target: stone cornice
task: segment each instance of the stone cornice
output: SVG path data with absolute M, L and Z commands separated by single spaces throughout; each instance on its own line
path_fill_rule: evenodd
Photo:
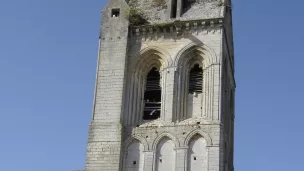
M 224 18 L 214 18 L 212 19 L 192 20 L 177 20 L 168 22 L 160 23 L 156 23 L 138 26 L 130 26 L 129 34 L 131 37 L 142 36 L 157 34 L 173 34 L 178 36 L 181 35 L 186 32 L 202 31 L 207 30 L 213 29 L 220 28 L 223 26 L 224 22 Z

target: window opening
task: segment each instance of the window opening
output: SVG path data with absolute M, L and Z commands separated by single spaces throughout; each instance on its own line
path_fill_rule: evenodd
M 189 7 L 189 0 L 182 0 L 182 5 L 183 9 L 182 7 L 184 13 Z
M 196 157 L 194 157 L 194 160 L 196 160 Z
M 155 67 L 151 69 L 147 76 L 145 91 L 144 98 L 145 105 L 144 110 L 144 114 L 143 119 L 146 120 L 151 120 L 156 119 L 160 117 L 161 101 L 161 95 L 160 78 L 160 74 L 158 70 Z
M 189 10 L 191 8 L 192 4 L 196 2 L 195 0 L 182 0 L 182 14 L 183 14 Z
M 136 165 L 136 161 L 133 161 L 133 165 Z
M 177 12 L 177 0 L 172 0 L 171 4 L 172 2 L 171 7 L 171 16 L 169 17 L 174 18 L 176 18 Z
M 120 13 L 120 9 L 112 9 L 112 11 L 111 16 L 114 17 L 119 17 Z
M 193 68 L 190 70 L 189 85 L 189 90 L 188 88 L 189 93 L 193 94 L 194 93 L 202 93 L 202 89 L 203 75 L 203 71 L 201 67 L 197 64 L 195 64 Z
M 230 108 L 233 108 L 234 104 L 234 95 L 232 89 L 230 92 Z

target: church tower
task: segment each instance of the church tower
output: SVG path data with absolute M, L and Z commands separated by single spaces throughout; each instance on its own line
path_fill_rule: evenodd
M 93 114 L 89 130 L 85 171 L 233 171 L 234 131 L 234 96 L 235 92 L 233 39 L 231 5 L 231 0 L 110 0 L 102 12 L 102 23 L 100 28 L 99 51 Z

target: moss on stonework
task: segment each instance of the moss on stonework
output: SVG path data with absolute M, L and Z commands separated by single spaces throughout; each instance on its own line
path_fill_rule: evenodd
M 128 19 L 130 23 L 130 26 L 138 26 L 143 25 L 148 23 L 148 21 L 144 18 L 144 14 L 140 9 L 136 8 L 129 8 L 131 9 L 127 9 L 124 13 L 126 14 L 124 14 L 127 20 Z
M 176 25 L 174 24 L 180 21 L 174 21 L 172 22 L 158 23 L 151 24 L 152 27 L 155 28 L 164 28 L 169 27 L 173 25 Z

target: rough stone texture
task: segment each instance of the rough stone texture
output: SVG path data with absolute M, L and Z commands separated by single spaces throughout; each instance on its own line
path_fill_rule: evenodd
M 119 10 L 127 9 L 128 5 L 123 1 L 110 1 L 103 11 L 102 20 L 103 22 L 101 26 L 101 37 L 105 37 L 110 39 L 110 41 L 105 41 L 101 39 L 96 83 L 95 96 L 93 119 L 90 126 L 87 150 L 86 167 L 86 171 L 110 171 L 119 170 L 120 166 L 121 139 L 122 127 L 120 123 L 122 112 L 123 96 L 125 80 L 125 71 L 127 51 L 128 21 L 122 17 L 112 17 L 112 9 L 121 9 Z
M 218 18 L 223 17 L 223 9 L 222 0 L 200 0 L 196 1 L 195 0 L 193 4 L 191 4 L 191 8 L 187 10 L 182 11 L 184 10 L 180 7 L 181 8 L 177 7 L 179 12 L 175 18 L 170 18 L 170 14 L 172 9 L 171 4 L 172 0 L 130 0 L 128 5 L 132 8 L 136 8 L 144 13 L 144 18 L 148 20 L 149 22 L 154 23 L 162 22 L 166 21 L 166 22 L 170 21 L 179 20 L 190 20 L 203 19 Z M 177 3 L 182 3 L 181 0 L 177 0 Z M 161 5 L 155 5 L 157 4 L 163 4 Z
M 192 19 L 190 20 L 199 19 L 218 18 L 223 16 L 222 13 L 222 7 L 221 2 L 214 0 L 203 0 L 200 2 L 193 3 L 190 9 L 183 14 L 181 18 L 184 20 L 185 20 Z
M 85 171 L 127 171 L 131 170 L 142 171 L 161 171 L 156 168 L 169 168 L 173 165 L 174 171 L 198 171 L 194 167 L 189 170 L 192 158 L 189 151 L 193 150 L 190 145 L 196 142 L 195 136 L 202 140 L 206 145 L 199 150 L 206 151 L 206 155 L 202 153 L 203 171 L 233 171 L 234 105 L 234 91 L 235 87 L 234 72 L 233 38 L 232 34 L 231 9 L 222 5 L 230 3 L 222 0 L 203 0 L 193 3 L 190 9 L 184 13 L 179 13 L 180 6 L 176 9 L 180 16 L 172 20 L 181 19 L 179 24 L 172 24 L 156 27 L 149 25 L 138 27 L 128 27 L 129 23 L 122 14 L 129 7 L 126 2 L 119 0 L 111 0 L 103 10 L 101 30 L 99 59 L 97 72 L 93 118 L 89 130 L 86 165 Z M 142 118 L 144 105 L 143 97 L 146 77 L 151 67 L 158 67 L 161 77 L 161 115 L 159 119 L 147 121 Z M 193 114 L 189 114 L 187 80 L 190 63 L 199 63 L 203 70 L 203 93 L 199 95 L 192 107 L 195 109 Z M 151 22 L 168 22 L 172 0 L 163 1 L 167 4 L 160 7 L 155 7 L 155 0 L 130 0 L 129 5 L 143 8 L 146 15 Z M 172 149 L 176 160 L 169 160 L 162 152 L 171 153 Z M 112 10 L 119 9 L 121 15 L 113 17 Z M 176 3 L 181 4 L 180 0 Z

